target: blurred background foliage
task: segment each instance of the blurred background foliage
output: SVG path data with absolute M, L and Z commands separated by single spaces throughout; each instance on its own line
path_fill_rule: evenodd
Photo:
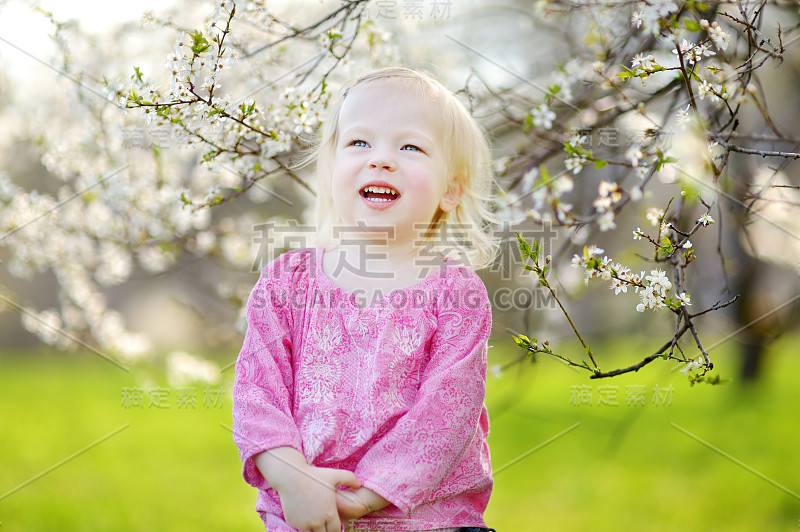
M 670 361 L 610 381 L 591 381 L 554 360 L 527 360 L 509 338 L 512 331 L 537 335 L 568 351 L 581 351 L 551 301 L 523 289 L 521 303 L 496 309 L 488 400 L 491 418 L 493 464 L 500 469 L 486 521 L 500 531 L 653 529 L 658 530 L 796 530 L 800 523 L 798 440 L 795 336 L 798 286 L 797 165 L 782 163 L 780 197 L 757 209 L 757 217 L 741 208 L 749 193 L 769 180 L 776 160 L 733 155 L 726 190 L 739 201 L 724 204 L 726 222 L 692 240 L 704 259 L 692 265 L 692 296 L 697 309 L 740 293 L 738 305 L 702 318 L 703 330 L 725 387 L 689 386 Z M 285 176 L 246 197 L 215 207 L 207 222 L 216 244 L 206 253 L 197 253 L 197 233 L 167 241 L 146 232 L 124 283 L 100 286 L 110 330 L 146 336 L 150 354 L 127 361 L 129 372 L 107 363 L 92 335 L 77 335 L 85 346 L 27 324 L 12 304 L 0 304 L 0 519 L 4 530 L 261 529 L 252 508 L 256 493 L 243 482 L 229 430 L 231 369 L 242 335 L 241 306 L 255 280 L 253 227 L 271 217 L 294 217 L 306 210 L 312 197 Z M 95 97 L 104 76 L 127 80 L 133 64 L 158 78 L 179 30 L 203 27 L 213 3 L 140 1 L 110 8 L 102 2 L 42 2 L 38 12 L 33 2 L 0 0 L 0 171 L 21 187 L 57 197 L 66 182 L 82 174 L 85 186 L 119 167 L 97 147 L 108 142 L 132 168 L 126 184 L 151 174 L 159 179 L 216 179 L 197 170 L 200 151 L 176 144 L 155 148 L 157 130 Z M 366 47 L 342 70 L 344 78 L 362 71 L 364 66 L 399 63 L 429 70 L 454 90 L 484 85 L 512 92 L 530 80 L 543 86 L 554 69 L 580 54 L 582 44 L 598 37 L 598 21 L 582 19 L 577 4 L 553 2 L 576 10 L 570 27 L 551 24 L 539 16 L 546 2 L 450 2 L 447 17 L 376 17 L 377 2 L 372 2 L 372 35 L 382 46 Z M 528 224 L 530 235 L 544 237 L 561 266 L 556 273 L 574 316 L 606 369 L 641 359 L 670 337 L 672 324 L 665 312 L 644 319 L 634 311 L 635 299 L 615 298 L 605 286 L 583 286 L 581 273 L 569 267 L 569 256 L 601 235 L 590 227 L 576 233 Z M 786 142 L 779 147 L 798 151 L 800 59 L 796 44 L 788 43 L 779 68 L 761 69 L 758 88 Z M 506 165 L 522 152 L 530 165 L 560 144 L 568 126 L 538 139 L 507 119 L 506 113 L 523 122 L 526 115 L 490 103 L 474 109 L 493 137 L 497 158 Z M 7 269 L 14 253 L 0 241 L 0 296 L 25 308 L 48 309 L 62 304 L 62 280 L 47 268 L 22 279 Z M 601 234 L 608 255 L 634 263 L 641 251 L 631 248 L 630 231 L 643 224 L 645 206 L 663 206 L 674 189 L 654 181 L 642 202 L 617 216 L 618 231 Z M 535 286 L 535 280 L 520 273 L 513 239 L 495 269 L 482 273 L 491 295 Z M 764 30 L 773 40 L 777 21 L 787 31 L 797 27 L 797 5 L 789 1 L 766 3 Z M 340 2 L 274 2 L 276 12 L 299 21 L 314 21 Z M 595 174 L 575 180 L 576 205 L 590 207 L 599 183 Z M 262 68 L 300 67 L 300 59 L 291 53 Z M 91 217 L 90 197 L 74 202 L 75 217 Z M 167 390 L 166 408 L 149 404 L 151 389 Z M 195 391 L 195 406 L 177 404 L 178 388 Z M 151 9 L 164 24 L 140 25 L 142 10 Z M 125 403 L 131 389 L 144 392 L 141 409 Z M 645 405 L 625 404 L 632 389 L 644 390 Z M 208 393 L 223 389 L 223 406 L 203 404 Z M 50 220 L 31 228 L 46 247 Z M 40 344 L 48 333 L 69 350 L 58 351 Z M 669 405 L 653 399 L 656 387 L 669 395 Z M 152 267 L 161 255 L 176 259 L 164 268 Z M 579 102 L 580 112 L 591 115 L 595 101 Z M 698 138 L 687 132 L 682 144 L 691 150 Z M 754 123 L 759 117 L 743 113 L 742 122 Z M 59 249 L 66 244 L 53 238 L 48 244 Z

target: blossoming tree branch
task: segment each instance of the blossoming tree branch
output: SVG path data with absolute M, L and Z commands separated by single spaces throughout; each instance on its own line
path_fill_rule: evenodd
M 657 359 L 680 361 L 691 382 L 720 382 L 719 376 L 706 376 L 714 366 L 697 330 L 696 318 L 735 303 L 737 295 L 690 313 L 689 266 L 697 257 L 691 237 L 724 216 L 723 203 L 733 201 L 750 209 L 765 198 L 770 185 L 739 197 L 725 192 L 730 153 L 777 157 L 777 166 L 770 167 L 771 183 L 776 185 L 787 165 L 800 156 L 796 151 L 750 148 L 744 144 L 757 138 L 761 143 L 798 143 L 781 132 L 772 119 L 756 72 L 766 64 L 780 65 L 789 39 L 794 43 L 797 27 L 796 8 L 788 4 L 768 6 L 767 2 L 675 2 L 658 0 L 631 3 L 626 22 L 605 10 L 620 4 L 593 2 L 580 6 L 591 14 L 579 19 L 577 4 L 557 1 L 538 4 L 543 14 L 567 27 L 583 26 L 588 33 L 581 44 L 566 34 L 578 56 L 558 68 L 544 88 L 544 98 L 531 100 L 526 93 L 491 88 L 477 73 L 474 78 L 494 99 L 486 108 L 499 109 L 502 119 L 528 134 L 535 146 L 519 156 L 502 161 L 501 183 L 506 185 L 505 206 L 509 215 L 554 221 L 577 232 L 591 226 L 604 233 L 618 229 L 616 219 L 629 202 L 641 202 L 654 177 L 675 188 L 665 206 L 647 208 L 646 217 L 653 230 L 633 229 L 633 240 L 648 242 L 653 252 L 639 256 L 648 265 L 640 272 L 605 255 L 598 245 L 588 245 L 572 258 L 572 266 L 584 271 L 585 281 L 602 278 L 617 295 L 631 291 L 638 295 L 635 310 L 642 313 L 666 309 L 674 315 L 674 324 L 664 344 L 650 355 L 626 367 L 603 371 L 548 278 L 553 258 L 520 236 L 519 248 L 527 269 L 536 273 L 540 283 L 554 298 L 584 350 L 580 359 L 555 351 L 548 341 L 515 334 L 517 345 L 531 355 L 544 354 L 589 371 L 594 379 L 636 371 Z M 575 191 L 575 175 L 591 173 L 607 172 L 598 181 L 596 199 L 576 210 L 569 198 Z M 779 24 L 764 35 L 764 13 L 767 6 L 790 16 L 789 32 Z M 677 154 L 675 137 L 692 138 L 692 157 L 699 160 L 690 171 Z M 602 142 L 603 133 L 617 134 L 626 130 L 629 141 L 621 150 L 615 142 Z M 688 332 L 700 356 L 688 356 L 680 341 Z M 745 114 L 755 111 L 760 119 L 747 121 L 758 133 L 740 131 Z M 592 137 L 600 138 L 598 151 L 588 148 Z M 731 217 L 727 221 L 746 231 L 741 221 Z M 725 266 L 721 248 L 715 250 Z M 563 170 L 553 173 L 562 160 Z
M 517 241 L 524 267 L 552 297 L 582 349 L 580 356 L 526 333 L 514 338 L 529 356 L 552 356 L 601 378 L 636 371 L 660 358 L 679 362 L 691 382 L 719 382 L 702 337 L 702 316 L 736 303 L 735 292 L 700 309 L 693 294 L 693 270 L 699 262 L 719 268 L 720 294 L 728 286 L 722 228 L 744 235 L 762 205 L 796 205 L 791 177 L 800 143 L 773 114 L 777 107 L 761 81 L 765 71 L 775 78 L 798 36 L 798 12 L 795 3 L 758 1 L 712 2 L 657 0 L 623 2 L 539 0 L 529 14 L 552 48 L 569 59 L 505 82 L 489 78 L 477 59 L 458 81 L 462 98 L 500 145 L 514 147 L 497 155 L 497 214 L 505 221 L 555 225 L 569 239 L 562 249 L 545 249 L 536 241 Z M 23 324 L 47 343 L 73 348 L 78 338 L 129 362 L 153 352 L 148 338 L 127 330 L 120 313 L 110 308 L 103 289 L 130 281 L 135 263 L 153 275 L 177 269 L 183 257 L 211 259 L 241 273 L 253 269 L 248 237 L 264 215 L 247 209 L 225 209 L 232 202 L 262 204 L 288 184 L 309 204 L 315 187 L 293 163 L 310 147 L 335 87 L 368 67 L 402 63 L 401 37 L 381 28 L 380 6 L 367 0 L 322 3 L 312 15 L 279 9 L 262 0 L 218 0 L 200 26 L 192 27 L 146 12 L 143 23 L 172 35 L 173 47 L 151 51 L 164 59 L 164 71 L 154 72 L 135 65 L 126 76 L 115 75 L 114 46 L 93 48 L 93 59 L 108 70 L 95 74 L 80 65 L 78 30 L 51 17 L 68 89 L 58 92 L 62 118 L 51 118 L 47 131 L 31 131 L 42 151 L 42 162 L 62 187 L 54 196 L 25 189 L 0 172 L 0 245 L 10 250 L 9 272 L 20 280 L 50 270 L 59 282 L 59 307 L 39 310 L 0 286 L 0 295 L 23 310 Z M 620 369 L 601 368 L 603 357 L 591 349 L 578 316 L 570 314 L 572 293 L 562 282 L 563 266 L 579 269 L 586 283 L 605 282 L 617 297 L 628 298 L 631 315 L 645 321 L 667 313 L 673 318 L 660 348 Z M 168 150 L 154 138 L 148 151 L 128 149 L 137 138 L 118 138 L 129 124 L 143 124 L 188 150 Z M 240 312 L 249 281 L 207 287 Z M 635 262 L 613 259 L 602 250 L 621 234 L 635 248 Z M 196 4 L 185 3 L 175 13 L 196 11 Z M 433 11 L 420 25 L 440 23 Z

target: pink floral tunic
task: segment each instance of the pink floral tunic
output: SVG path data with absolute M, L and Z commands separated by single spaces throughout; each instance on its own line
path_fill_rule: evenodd
M 473 271 L 452 261 L 415 285 L 392 292 L 366 306 L 357 304 L 356 294 L 339 289 L 321 270 L 322 249 L 303 249 L 286 253 L 266 266 L 250 297 L 247 308 L 248 330 L 237 364 L 233 395 L 234 440 L 240 451 L 245 481 L 259 489 L 256 507 L 269 531 L 293 531 L 283 518 L 279 497 L 256 468 L 253 456 L 272 448 L 290 446 L 303 453 L 310 465 L 351 470 L 363 484 L 393 504 L 353 522 L 355 529 L 424 530 L 463 526 L 485 527 L 483 515 L 491 493 L 492 483 L 488 444 L 488 416 L 484 402 L 488 336 L 491 328 L 491 310 L 484 284 Z

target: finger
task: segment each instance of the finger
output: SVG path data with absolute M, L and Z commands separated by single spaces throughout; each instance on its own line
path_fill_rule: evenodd
M 337 507 L 344 507 L 351 510 L 354 506 L 360 502 L 354 492 L 348 491 L 338 491 L 336 494 L 336 499 Z
M 351 471 L 345 470 L 336 470 L 336 474 L 334 478 L 337 487 L 340 486 L 347 486 L 352 488 L 357 489 L 361 487 L 361 483 L 357 477 Z
M 333 519 L 327 522 L 325 532 L 341 532 L 342 528 L 341 523 L 338 516 Z

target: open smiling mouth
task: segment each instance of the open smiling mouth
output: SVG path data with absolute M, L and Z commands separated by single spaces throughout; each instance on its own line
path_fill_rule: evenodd
M 391 188 L 382 186 L 367 186 L 360 190 L 360 193 L 362 197 L 368 200 L 376 202 L 390 202 L 399 198 L 400 194 L 395 190 Z

